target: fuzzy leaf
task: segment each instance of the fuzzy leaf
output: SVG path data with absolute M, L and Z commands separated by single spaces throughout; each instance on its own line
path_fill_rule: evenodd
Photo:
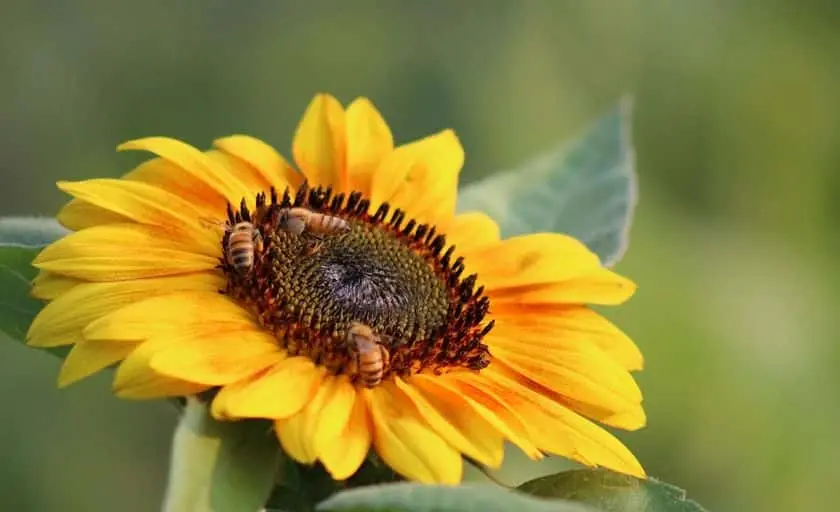
M 316 511 L 379 512 L 437 512 L 441 511 L 488 512 L 590 512 L 596 510 L 580 504 L 563 500 L 551 500 L 536 498 L 494 485 L 486 484 L 464 484 L 458 487 L 425 485 L 409 483 L 396 483 L 369 486 L 345 491 L 337 494 L 318 504 Z
M 626 97 L 610 112 L 593 124 L 579 138 L 566 143 L 542 156 L 513 169 L 493 175 L 464 187 L 458 197 L 458 212 L 482 211 L 489 215 L 499 224 L 504 237 L 537 232 L 559 232 L 572 235 L 584 243 L 599 256 L 604 266 L 612 266 L 620 260 L 628 244 L 629 229 L 637 194 L 637 180 L 634 168 L 634 153 L 630 136 L 630 121 L 631 101 Z
M 695 502 L 686 498 L 686 492 L 679 488 L 652 478 L 645 480 L 601 469 L 594 470 L 585 469 L 564 472 L 532 480 L 521 485 L 518 489 L 529 494 L 542 497 L 566 499 L 591 505 L 605 512 L 703 512 L 705 509 Z

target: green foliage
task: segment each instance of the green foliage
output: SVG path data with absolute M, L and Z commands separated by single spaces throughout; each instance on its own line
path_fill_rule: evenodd
M 693 501 L 687 500 L 685 491 L 679 488 L 652 478 L 645 480 L 601 469 L 593 470 L 585 469 L 564 472 L 536 479 L 523 484 L 517 489 L 535 496 L 566 499 L 589 504 L 605 512 L 704 512 L 703 508 Z
M 67 234 L 67 230 L 51 218 L 37 217 L 5 217 L 0 219 L 0 246 L 9 245 L 27 247 L 42 247 Z
M 278 485 L 265 506 L 270 510 L 312 510 L 316 504 L 345 489 L 363 487 L 371 485 L 395 482 L 403 480 L 394 471 L 378 458 L 375 452 L 371 451 L 365 461 L 355 474 L 345 481 L 337 482 L 333 480 L 322 465 L 301 465 L 290 462 L 281 468 L 282 477 L 278 479 Z
M 584 512 L 594 510 L 580 504 L 563 500 L 549 500 L 532 497 L 525 494 L 488 484 L 465 484 L 458 487 L 435 486 L 407 483 L 396 483 L 365 487 L 342 492 L 324 501 L 316 507 L 316 511 L 369 512 L 436 512 L 441 511 L 512 512 Z
M 251 511 L 257 509 L 264 504 L 275 484 L 276 470 L 281 454 L 277 440 L 273 433 L 271 422 L 244 422 L 237 424 L 224 425 L 233 431 L 225 437 L 223 441 L 211 484 L 210 500 L 214 511 Z
M 164 510 L 175 512 L 252 512 L 261 508 L 266 502 L 277 482 L 278 468 L 284 458 L 271 428 L 271 423 L 261 421 L 217 422 L 209 414 L 206 403 L 194 398 L 190 398 L 175 433 L 169 488 Z
M 12 339 L 23 340 L 29 325 L 41 306 L 40 302 L 29 296 L 30 283 L 35 273 L 30 263 L 38 252 L 37 248 L 7 245 L 0 245 L 0 330 Z
M 23 218 L 13 217 L 0 219 L 0 331 L 13 340 L 24 341 L 26 333 L 34 317 L 43 306 L 42 302 L 30 296 L 31 280 L 36 276 L 36 269 L 30 264 L 43 246 L 63 236 L 68 232 L 52 219 L 29 217 Z M 69 349 L 65 347 L 54 347 L 46 350 L 60 357 L 64 357 Z
M 636 200 L 636 177 L 634 169 L 634 153 L 630 139 L 630 99 L 625 99 L 610 112 L 601 118 L 580 137 L 524 165 L 466 186 L 459 195 L 458 212 L 482 211 L 494 218 L 499 224 L 504 237 L 537 232 L 558 232 L 570 234 L 583 242 L 600 257 L 604 265 L 611 266 L 618 262 L 627 247 L 630 222 Z

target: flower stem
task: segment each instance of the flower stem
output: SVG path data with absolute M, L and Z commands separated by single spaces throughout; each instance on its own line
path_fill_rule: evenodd
M 175 431 L 173 438 L 168 482 L 162 512 L 178 512 L 211 510 L 209 500 L 210 495 L 208 489 L 222 442 L 221 438 L 210 434 L 206 420 L 207 412 L 205 405 L 195 398 L 188 398 Z
M 170 464 L 169 479 L 162 512 L 255 512 L 265 505 L 274 488 L 282 455 L 279 444 L 272 430 L 270 422 L 253 420 L 241 421 L 217 421 L 209 414 L 207 403 L 191 397 L 187 401 L 174 434 Z

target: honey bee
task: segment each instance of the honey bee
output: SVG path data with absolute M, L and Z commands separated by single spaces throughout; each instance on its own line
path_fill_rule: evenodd
M 381 343 L 381 337 L 375 334 L 371 326 L 358 322 L 353 322 L 347 334 L 347 340 L 354 349 L 354 356 L 352 372 L 358 374 L 364 386 L 372 388 L 380 383 L 389 364 L 390 356 L 388 351 Z
M 279 229 L 298 235 L 303 235 L 315 241 L 304 248 L 305 254 L 310 255 L 318 251 L 323 243 L 323 235 L 328 234 L 345 232 L 350 230 L 350 224 L 341 218 L 315 212 L 302 207 L 292 207 L 281 210 L 277 225 Z
M 328 234 L 345 232 L 351 229 L 348 222 L 338 217 L 314 212 L 308 209 L 301 207 L 293 207 L 291 208 L 285 208 L 281 211 L 278 223 L 278 228 L 298 235 L 307 234 Z
M 227 245 L 225 256 L 229 264 L 233 266 L 237 271 L 243 274 L 247 272 L 253 267 L 255 254 L 256 249 L 262 251 L 262 238 L 259 232 L 251 222 L 240 222 L 229 228 L 230 234 Z
M 255 255 L 255 251 L 262 251 L 263 243 L 262 237 L 258 229 L 250 222 L 245 221 L 239 222 L 231 226 L 228 222 L 221 222 L 208 219 L 200 219 L 204 224 L 223 228 L 229 235 L 227 243 L 225 247 L 225 259 L 235 270 L 242 274 L 246 273 L 253 267 Z

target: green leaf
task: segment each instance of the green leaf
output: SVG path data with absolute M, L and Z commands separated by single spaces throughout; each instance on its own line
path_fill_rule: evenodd
M 535 496 L 573 500 L 595 506 L 606 512 L 704 512 L 703 508 L 694 501 L 686 499 L 686 492 L 679 488 L 652 478 L 645 480 L 601 469 L 594 470 L 586 469 L 569 471 L 532 480 L 521 485 L 518 489 Z
M 631 219 L 636 200 L 637 182 L 634 167 L 634 154 L 630 134 L 630 117 L 631 103 L 628 97 L 595 123 L 578 138 L 555 149 L 540 157 L 517 168 L 491 176 L 463 188 L 458 197 L 458 212 L 483 211 L 497 221 L 504 237 L 537 232 L 559 232 L 571 235 L 583 242 L 598 255 L 604 265 L 611 266 L 618 262 L 627 247 Z
M 189 398 L 186 407 L 176 430 L 173 443 L 169 481 L 164 507 L 164 512 L 253 512 L 263 508 L 277 482 L 278 470 L 283 457 L 279 444 L 271 429 L 271 423 L 260 421 L 218 422 L 209 414 L 206 403 L 196 398 Z
M 375 451 L 371 451 L 365 461 L 355 474 L 343 481 L 335 481 L 321 464 L 310 465 L 289 463 L 290 468 L 283 470 L 292 475 L 283 479 L 283 485 L 277 487 L 267 503 L 267 510 L 272 511 L 282 510 L 291 511 L 313 510 L 315 504 L 344 489 L 363 487 L 369 485 L 393 482 L 402 480 L 394 471 L 378 458 Z
M 0 246 L 8 245 L 32 247 L 42 247 L 66 235 L 70 232 L 64 228 L 53 218 L 39 217 L 2 217 L 0 221 Z
M 12 339 L 23 340 L 32 320 L 42 306 L 41 302 L 31 297 L 29 293 L 31 280 L 35 274 L 35 270 L 30 264 L 39 249 L 21 246 L 0 246 L 0 330 Z
M 486 484 L 464 484 L 458 487 L 425 485 L 409 483 L 375 485 L 349 490 L 339 493 L 318 504 L 316 511 L 401 512 L 479 511 L 484 512 L 586 512 L 594 509 L 569 501 L 540 499 L 494 485 Z
M 31 217 L 0 217 L 0 331 L 7 337 L 17 341 L 24 341 L 26 333 L 34 317 L 43 306 L 42 302 L 30 296 L 31 280 L 36 276 L 36 269 L 30 264 L 43 246 L 65 235 L 68 232 L 52 219 Z M 46 349 L 59 357 L 64 357 L 69 350 L 68 346 Z

